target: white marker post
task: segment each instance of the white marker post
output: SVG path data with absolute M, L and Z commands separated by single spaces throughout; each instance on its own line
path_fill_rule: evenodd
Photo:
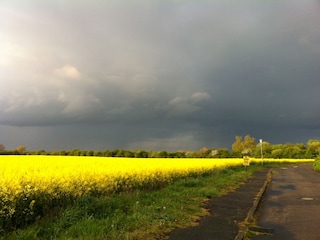
M 261 139 L 260 138 L 260 143 L 261 157 L 261 162 L 263 166 L 263 155 L 262 144 L 263 140 Z

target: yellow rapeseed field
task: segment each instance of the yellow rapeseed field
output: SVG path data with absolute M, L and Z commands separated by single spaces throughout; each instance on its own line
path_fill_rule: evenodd
M 33 214 L 33 209 L 40 204 L 49 204 L 54 201 L 68 199 L 72 199 L 86 195 L 101 195 L 122 192 L 128 192 L 134 189 L 143 189 L 152 190 L 171 182 L 176 179 L 186 177 L 194 174 L 199 175 L 213 170 L 217 168 L 241 164 L 242 159 L 154 159 L 119 158 L 56 156 L 25 156 L 0 156 L 0 217 L 11 217 L 23 204 L 24 206 L 22 210 L 28 214 Z
M 52 156 L 0 156 L 1 169 L 0 172 L 0 195 L 6 194 L 10 199 L 15 196 L 30 190 L 35 191 L 43 191 L 55 195 L 58 188 L 60 192 L 62 192 L 77 196 L 83 195 L 92 191 L 102 193 L 116 192 L 120 189 L 124 190 L 139 186 L 145 187 L 156 182 L 169 182 L 173 179 L 187 176 L 190 174 L 201 174 L 215 168 L 241 164 L 242 160 L 238 159 L 158 159 L 114 158 L 86 157 Z
M 199 175 L 214 171 L 219 168 L 224 168 L 228 166 L 234 166 L 243 164 L 243 159 L 151 159 L 123 158 L 88 157 L 58 156 L 0 156 L 0 219 L 9 219 L 16 214 L 28 216 L 32 216 L 36 211 L 48 209 L 58 203 L 62 205 L 64 201 L 69 201 L 85 195 L 93 195 L 97 196 L 121 192 L 129 192 L 135 189 L 148 190 L 153 190 L 170 183 L 176 179 L 183 178 L 190 176 Z

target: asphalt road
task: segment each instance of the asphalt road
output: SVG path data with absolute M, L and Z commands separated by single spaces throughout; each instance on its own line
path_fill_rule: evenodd
M 281 240 L 320 240 L 320 174 L 314 171 L 311 164 L 304 164 L 302 165 L 292 165 L 284 167 L 275 168 L 273 173 L 272 180 L 267 189 L 264 195 L 256 213 L 258 226 L 265 228 L 266 231 L 270 230 L 271 234 L 269 235 L 261 235 L 252 237 L 252 240 L 262 240 L 266 239 Z
M 239 229 L 238 224 L 244 221 L 248 213 L 252 207 L 257 195 L 261 190 L 269 174 L 269 169 L 265 168 L 256 172 L 255 172 L 253 177 L 249 179 L 236 190 L 220 197 L 214 197 L 207 201 L 207 208 L 210 215 L 203 218 L 198 222 L 198 225 L 182 229 L 175 229 L 168 235 L 170 240 L 234 240 L 238 233 Z

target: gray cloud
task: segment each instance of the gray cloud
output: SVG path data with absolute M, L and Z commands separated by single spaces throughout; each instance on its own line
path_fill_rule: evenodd
M 122 148 L 143 148 L 175 150 L 180 149 L 197 149 L 202 146 L 215 147 L 230 147 L 235 135 L 247 134 L 273 142 L 303 142 L 311 138 L 319 138 L 320 124 L 320 114 L 318 110 L 320 83 L 319 79 L 320 71 L 320 32 L 317 24 L 320 19 L 319 1 L 250 2 L 240 3 L 233 1 L 135 2 L 97 1 L 74 3 L 59 1 L 42 4 L 35 1 L 28 4 L 12 1 L 3 1 L 0 11 L 0 73 L 0 118 L 1 142 L 8 148 L 23 144 L 30 148 L 42 148 L 49 149 L 78 147 L 100 149 L 105 147 Z

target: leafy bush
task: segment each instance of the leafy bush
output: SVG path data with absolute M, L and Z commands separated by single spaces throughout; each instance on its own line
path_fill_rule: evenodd
M 315 160 L 313 164 L 313 166 L 314 170 L 319 171 L 320 171 L 320 156 L 318 156 Z

